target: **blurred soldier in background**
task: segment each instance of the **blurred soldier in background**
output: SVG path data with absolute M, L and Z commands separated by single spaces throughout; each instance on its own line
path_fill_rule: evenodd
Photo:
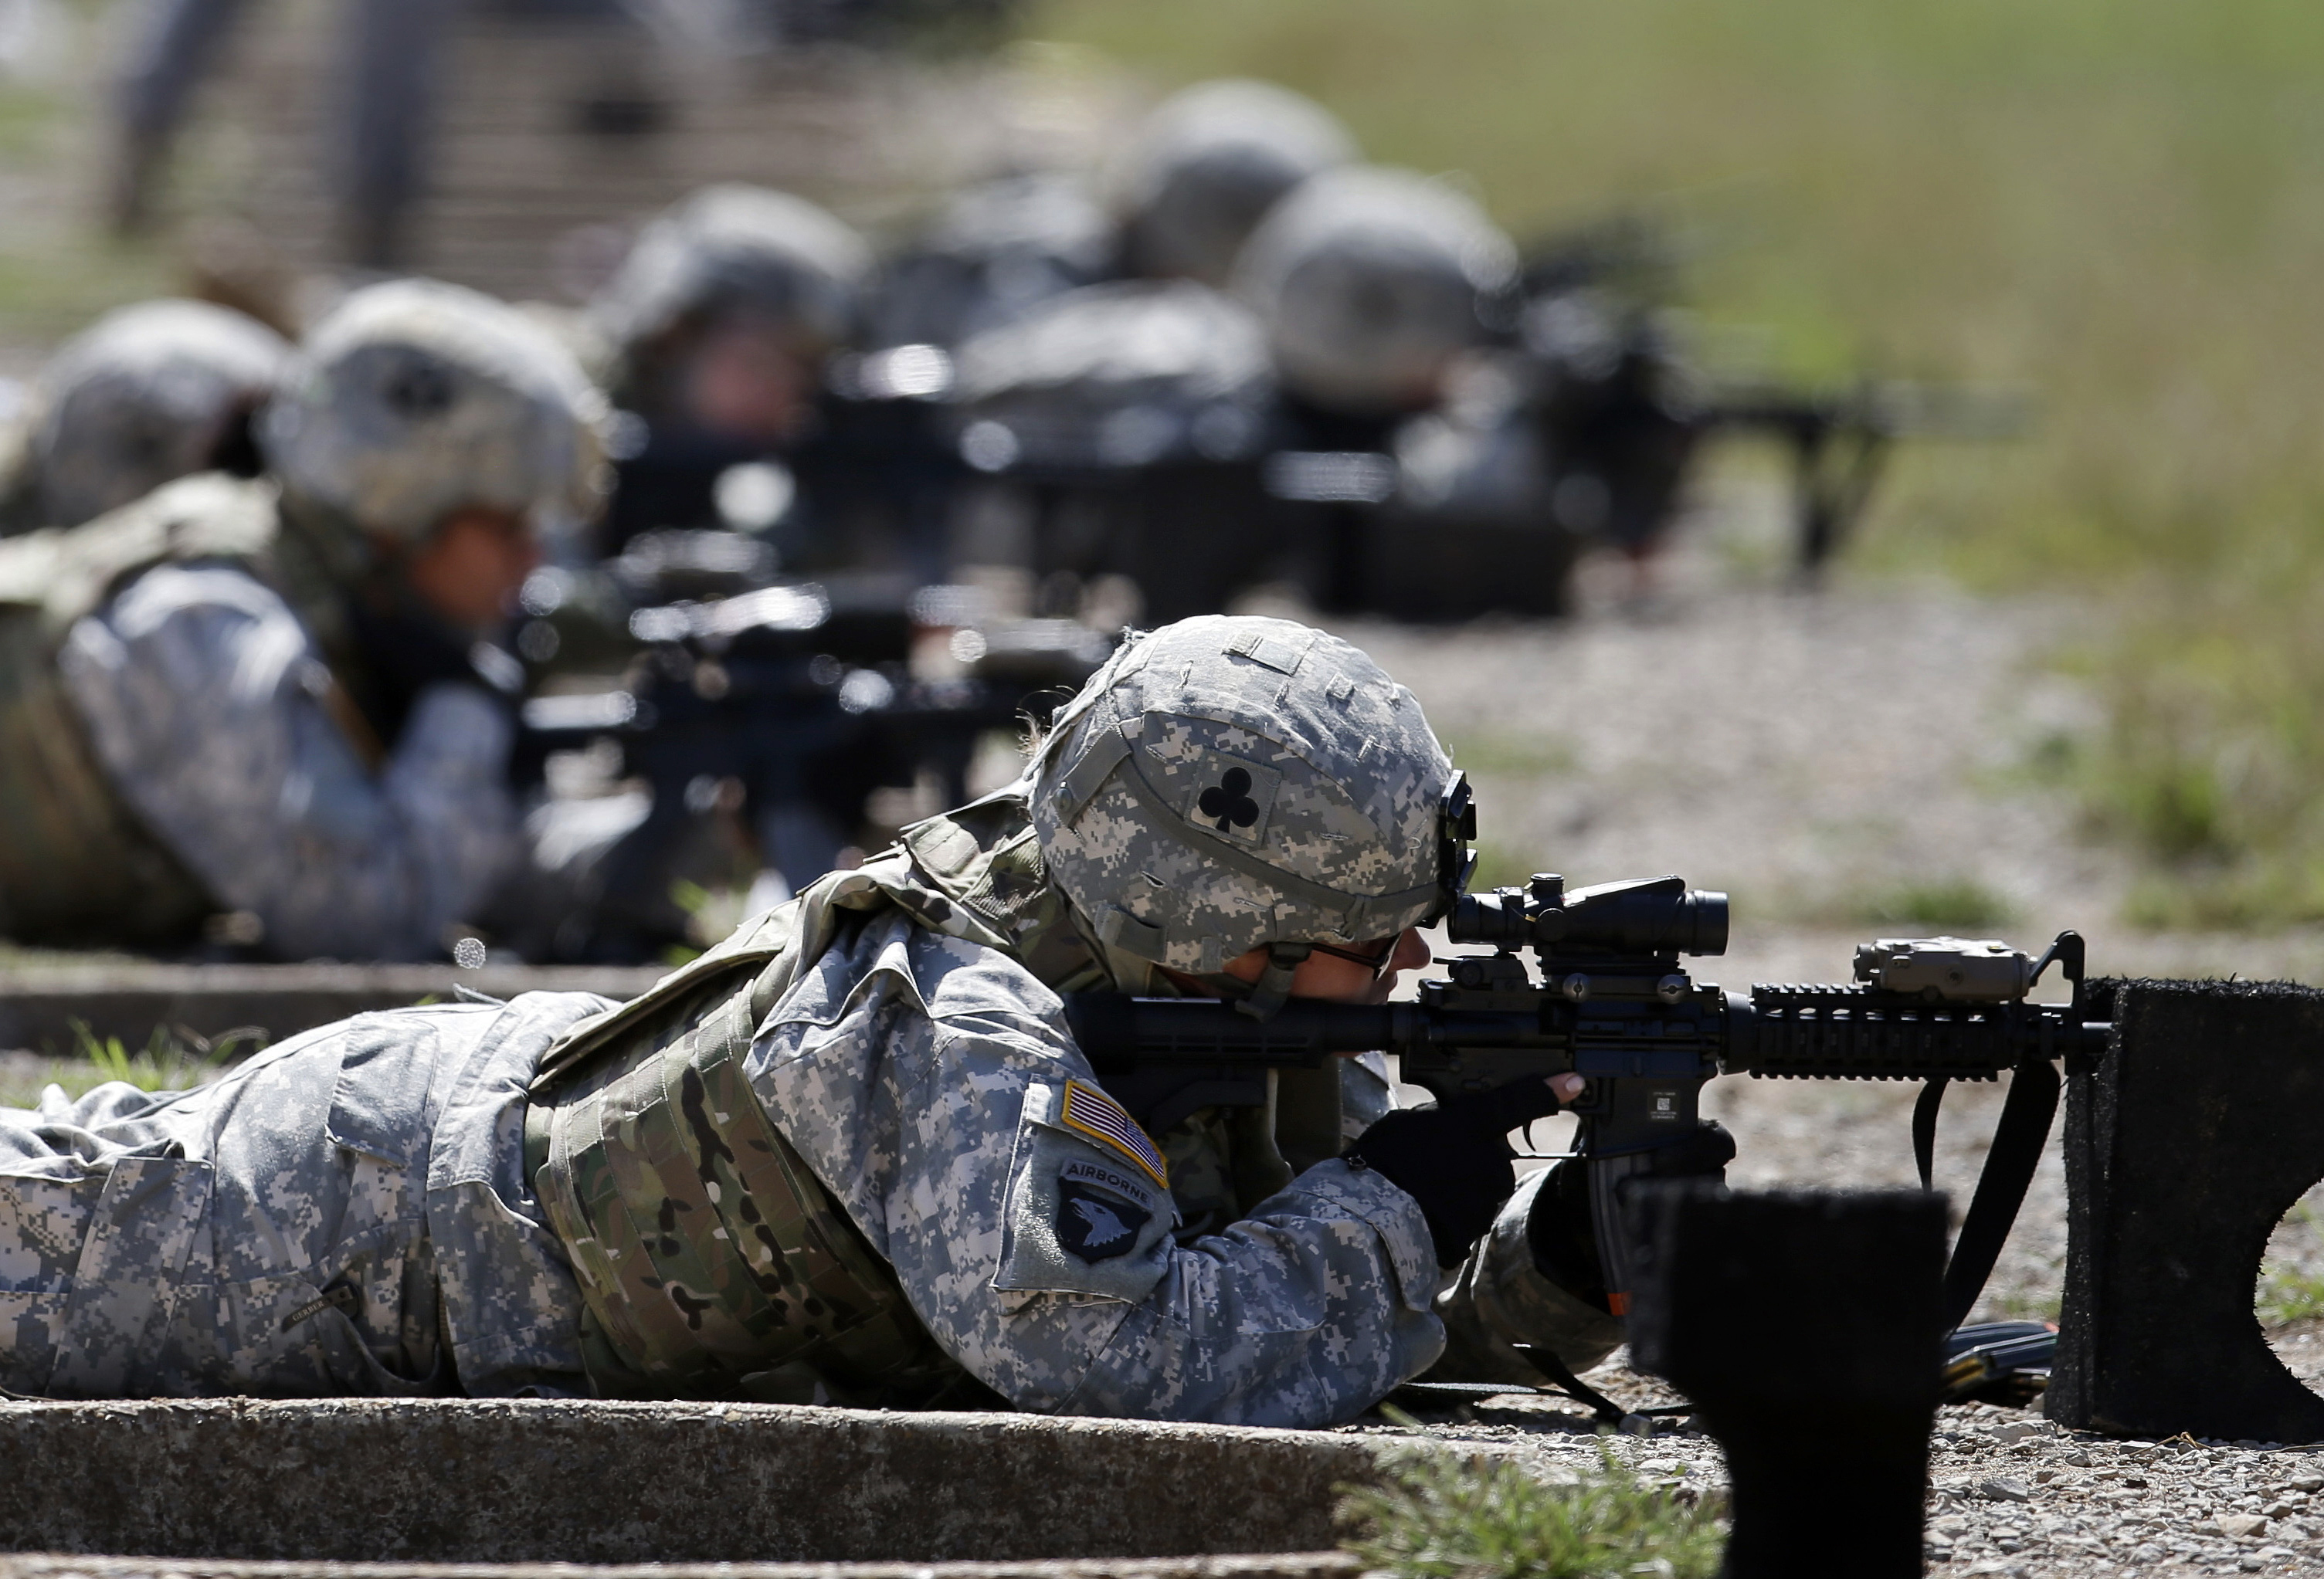
M 1327 111 L 1303 96 L 1267 82 L 1224 78 L 1195 85 L 1168 98 L 1150 114 L 1111 167 L 1095 182 L 1062 170 L 1014 174 L 956 194 L 930 226 L 885 265 L 871 315 L 869 344 L 956 345 L 977 332 L 1001 326 L 1071 289 L 1121 279 L 1186 280 L 1222 289 L 1243 243 L 1276 202 L 1308 178 L 1356 158 L 1354 140 Z
M 1439 182 L 1400 170 L 1362 166 L 1318 176 L 1270 212 L 1239 256 L 1231 288 L 1261 318 L 1280 380 L 1311 425 L 1338 432 L 1376 434 L 1379 427 L 1437 404 L 1457 360 L 1485 339 L 1480 297 L 1515 282 L 1516 248 L 1470 198 Z
M 837 528 L 802 502 L 794 519 L 791 499 L 722 498 L 720 484 L 736 467 L 759 466 L 797 489 L 790 466 L 766 467 L 770 456 L 795 456 L 820 429 L 826 360 L 853 336 L 860 289 L 872 264 L 869 248 L 848 226 L 814 205 L 788 194 L 743 186 L 720 186 L 698 191 L 652 222 L 590 309 L 590 320 L 613 355 L 613 391 L 618 407 L 616 491 L 598 538 L 603 553 L 616 554 L 643 531 L 731 524 L 779 534 L 791 558 L 839 552 L 827 539 Z
M 0 536 L 43 526 L 73 526 L 124 505 L 179 477 L 217 469 L 251 476 L 259 467 L 249 420 L 274 389 L 292 348 L 272 329 L 239 313 L 201 301 L 163 299 L 116 309 L 63 345 L 39 372 L 14 435 L 0 440 Z
M 406 280 L 358 290 L 316 328 L 257 427 L 263 478 L 190 477 L 82 526 L 32 533 L 0 546 L 0 932 L 25 942 L 180 945 L 203 932 L 282 958 L 429 959 L 517 863 L 516 805 L 506 780 L 518 665 L 487 640 L 537 556 L 533 533 L 550 518 L 586 518 L 600 500 L 599 397 L 567 353 L 514 310 L 457 287 Z
M 1517 432 L 1518 384 L 1496 372 L 1490 323 L 1509 305 L 1517 283 L 1517 249 L 1472 199 L 1442 182 L 1399 170 L 1369 167 L 1330 171 L 1307 183 L 1271 212 L 1240 257 L 1231 289 L 1260 317 L 1285 397 L 1277 449 L 1266 461 L 1265 490 L 1284 507 L 1300 583 L 1318 608 L 1425 618 L 1463 617 L 1492 607 L 1554 608 L 1572 552 L 1570 537 L 1541 528 L 1547 491 L 1529 432 Z
M 1255 583 L 1292 579 L 1324 608 L 1366 608 L 1379 577 L 1363 514 L 1395 493 L 1397 468 L 1387 452 L 1400 424 L 1441 402 L 1455 372 L 1487 335 L 1480 298 L 1510 283 L 1515 248 L 1470 199 L 1406 171 L 1349 166 L 1310 176 L 1273 206 L 1242 249 L 1226 295 L 1190 280 L 1101 285 L 1060 296 L 962 344 L 951 422 L 966 464 L 996 479 L 964 556 L 1021 557 L 1047 585 L 1105 574 L 1130 576 L 1145 592 L 1147 617 L 1167 620 L 1215 610 Z M 1014 542 L 990 524 L 1012 506 Z
M 1226 79 L 1193 86 L 1156 108 L 1105 176 L 1105 203 L 1063 173 L 1016 178 L 963 194 L 930 240 L 905 252 L 889 269 L 874 333 L 885 344 L 914 332 L 955 350 L 958 372 L 941 428 L 970 475 L 956 490 L 948 530 L 954 562 L 1023 565 L 1036 572 L 1039 612 L 1069 615 L 1120 604 L 1119 591 L 1134 583 L 1148 618 L 1166 620 L 1217 610 L 1233 589 L 1257 579 L 1276 542 L 1254 480 L 1274 399 L 1264 337 L 1248 312 L 1219 293 L 1246 238 L 1288 191 L 1355 157 L 1352 138 L 1318 105 L 1268 83 Z
M 1113 174 L 1114 207 L 1121 225 L 1121 260 L 1126 272 L 1151 279 L 1185 278 L 1216 288 L 1226 286 L 1244 243 L 1277 202 L 1311 178 L 1356 160 L 1356 142 L 1338 121 L 1314 101 L 1268 82 L 1223 78 L 1194 85 L 1165 100 L 1144 122 Z

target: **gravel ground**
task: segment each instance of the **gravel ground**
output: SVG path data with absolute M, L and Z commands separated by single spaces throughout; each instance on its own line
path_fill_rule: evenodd
M 2324 931 L 2252 938 L 2131 932 L 2116 920 L 2132 875 L 2118 854 L 2081 840 L 2069 800 L 2022 769 L 2047 739 L 2095 727 L 2089 699 L 2043 670 L 2043 655 L 2090 616 L 2066 603 L 1978 601 L 1939 588 L 1847 586 L 1815 597 L 1734 585 L 1701 550 L 1671 566 L 1659 600 L 1644 614 L 1596 599 L 1581 618 L 1555 626 L 1492 626 L 1443 632 L 1360 624 L 1346 632 L 1414 688 L 1480 786 L 1485 850 L 1502 881 L 1536 868 L 1563 870 L 1574 884 L 1675 871 L 1735 895 L 1735 934 L 1727 957 L 1697 962 L 1697 978 L 1725 983 L 1845 979 L 1856 941 L 1946 929 L 1866 919 L 1933 885 L 1987 897 L 2008 922 L 1958 930 L 2006 935 L 2030 948 L 2065 925 L 2085 932 L 2096 973 L 2324 979 Z M 1972 1406 L 1942 1412 L 1934 1465 L 1930 1553 L 1940 1572 L 2079 1576 L 2153 1565 L 2324 1574 L 2324 1452 L 2187 1444 L 2124 1444 L 2068 1435 L 2024 1412 Z M 1909 1086 L 1715 1080 L 1704 1104 L 1739 1140 L 1735 1184 L 1835 1186 L 1910 1183 Z M 2054 1135 L 1979 1316 L 2053 1316 L 2065 1250 L 2062 1178 Z M 1544 1401 L 1513 1398 L 1432 1422 L 1432 1434 L 1522 1445 L 1549 1473 L 1572 1473 L 1599 1450 L 1583 1417 Z M 1999 1088 L 1954 1088 L 1940 1131 L 1937 1181 L 1964 1207 L 2001 1104 Z M 1717 1485 L 1720 1456 L 1707 1437 L 1683 1432 L 1610 1445 L 1627 1461 L 1676 1485 Z M 2324 1372 L 2324 1323 L 2307 1321 L 2272 1333 L 2280 1353 L 2311 1383 Z M 2278 1234 L 2277 1259 L 2324 1279 L 2324 1234 L 2298 1223 Z M 1597 1378 L 1609 1392 L 1639 1405 L 1669 1396 L 1616 1363 Z M 1546 1150 L 1562 1149 L 1555 1122 L 1533 1137 Z
M 1736 930 L 1727 956 L 1696 962 L 1697 978 L 1725 983 L 1845 979 L 1857 941 L 1953 929 L 2035 947 L 2067 925 L 2086 933 L 2094 974 L 2324 979 L 2324 933 L 2308 930 L 2260 938 L 2133 932 L 2116 919 L 2133 874 L 2119 854 L 2084 840 L 2070 800 L 2024 768 L 2046 741 L 2096 727 L 2089 699 L 2043 670 L 2043 657 L 2091 616 L 2056 601 L 1980 601 L 1940 587 L 1849 587 L 1814 596 L 1724 585 L 1710 555 L 1674 565 L 1659 601 L 1644 613 L 1598 604 L 1566 625 L 1434 631 L 1360 625 L 1346 631 L 1416 692 L 1480 788 L 1484 852 L 1504 882 L 1530 868 L 1560 869 L 1575 884 L 1674 871 L 1733 894 Z M 1935 1573 L 2080 1577 L 2155 1566 L 2217 1573 L 2324 1574 L 2324 1450 L 2120 1442 L 2061 1430 L 2032 1412 L 1970 1404 L 1941 1411 L 1934 1447 L 1927 1554 Z M 1910 1086 L 1721 1079 L 1706 1089 L 1704 1110 L 1735 1133 L 1741 1151 L 1729 1180 L 1739 1187 L 1910 1184 Z M 2064 1181 L 2055 1134 L 1976 1318 L 2055 1317 L 2065 1251 Z M 1519 1446 L 1552 1477 L 1577 1473 L 1599 1450 L 1586 1417 L 1561 1403 L 1516 1397 L 1426 1418 L 1429 1435 Z M 2004 1088 L 1953 1088 L 1941 1122 L 1935 1171 L 1960 1219 L 1999 1113 Z M 1674 1487 L 1720 1485 L 1720 1456 L 1710 1439 L 1683 1429 L 1649 1439 L 1606 1438 L 1622 1460 Z M 1956 928 L 1868 919 L 1935 886 L 1987 896 L 2006 922 Z M 2273 1329 L 2277 1352 L 2312 1386 L 2324 1377 L 2324 1318 Z M 2324 1277 L 2324 1233 L 2295 1222 L 2280 1231 L 2270 1261 Z M 1672 1397 L 1616 1358 L 1591 1379 L 1615 1397 L 1639 1407 Z M 1533 1137 L 1547 1151 L 1566 1139 L 1552 1123 Z
M 2124 1442 L 2066 1431 L 2028 1412 L 1969 1404 L 1941 1409 L 1933 1438 L 1925 1551 L 1934 1574 L 2014 1575 L 2021 1579 L 2080 1579 L 2153 1567 L 2189 1573 L 2324 1574 L 2324 1451 L 2175 1442 Z M 1684 1495 L 1724 1489 L 1724 1469 L 1715 1442 L 1686 1427 L 1648 1438 L 1594 1435 L 1581 1412 L 1544 1400 L 1517 1397 L 1463 1407 L 1449 1415 L 1425 1411 L 1416 1428 L 1431 1437 L 1517 1450 L 1545 1480 L 1568 1480 L 1593 1465 L 1601 1445 L 1633 1470 Z M 1663 1396 L 1646 1381 L 1609 1365 L 1591 1379 L 1628 1402 Z M 1387 1434 L 1416 1428 L 1366 1424 L 1345 1429 Z

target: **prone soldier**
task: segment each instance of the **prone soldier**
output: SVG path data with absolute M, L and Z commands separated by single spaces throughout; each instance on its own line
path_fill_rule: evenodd
M 250 419 L 273 391 L 292 351 L 288 343 L 260 322 L 227 308 L 198 300 L 158 299 L 112 311 L 60 348 L 34 378 L 22 418 L 0 445 L 0 537 L 47 526 L 74 526 L 130 502 L 174 479 L 217 469 L 251 475 L 258 467 Z
M 1408 171 L 1346 165 L 1311 175 L 1273 204 L 1242 248 L 1225 292 L 1189 280 L 1111 282 L 1064 294 L 963 344 L 947 419 L 968 466 L 990 474 L 991 516 L 1013 504 L 1024 557 L 1040 578 L 1125 574 L 1141 586 L 1148 612 L 1161 619 L 1209 611 L 1260 581 L 1296 580 L 1320 607 L 1370 608 L 1386 583 L 1427 573 L 1427 564 L 1382 566 L 1379 508 L 1398 491 L 1397 464 L 1387 452 L 1401 425 L 1442 402 L 1454 369 L 1486 339 L 1480 300 L 1510 280 L 1516 252 L 1508 239 L 1465 196 Z M 1526 536 L 1498 529 L 1484 534 L 1497 555 L 1526 552 Z
M 1013 174 L 967 188 L 952 197 L 924 232 L 883 265 L 868 317 L 869 343 L 880 347 L 924 343 L 948 349 L 983 330 L 1000 326 L 1054 297 L 1084 286 L 1127 280 L 1187 280 L 1222 289 L 1241 246 L 1274 205 L 1307 179 L 1355 159 L 1354 139 L 1338 121 L 1315 102 L 1269 82 L 1222 78 L 1193 85 L 1157 105 L 1096 180 L 1063 170 Z
M 409 280 L 361 289 L 318 326 L 256 427 L 264 475 L 197 474 L 84 524 L 34 532 L 0 545 L 0 932 L 29 943 L 180 947 L 223 915 L 228 938 L 283 958 L 438 958 L 447 924 L 471 916 L 517 858 L 516 806 L 505 776 L 514 724 L 503 684 L 518 666 L 486 640 L 536 557 L 532 531 L 542 518 L 587 515 L 599 499 L 598 397 L 568 355 L 514 310 L 454 286 Z
M 613 392 L 629 432 L 619 434 L 615 491 L 602 525 L 598 546 L 610 555 L 647 530 L 709 528 L 729 519 L 762 532 L 778 527 L 788 559 L 844 556 L 846 546 L 831 541 L 836 528 L 778 496 L 766 510 L 738 509 L 718 488 L 734 469 L 787 456 L 789 467 L 820 428 L 826 361 L 855 334 L 859 291 L 872 263 L 868 247 L 844 223 L 801 197 L 763 188 L 729 184 L 700 189 L 654 220 L 589 309 L 590 321 L 613 354 Z
M 831 874 L 626 1006 L 567 994 L 374 1014 L 295 1038 L 197 1092 L 148 1096 L 118 1085 L 0 1118 L 0 1258 L 26 1311 L 0 1355 L 0 1385 L 50 1395 L 575 1392 L 962 1406 L 1308 1427 L 1350 1418 L 1413 1375 L 1533 1374 L 1512 1344 L 1545 1345 L 1579 1369 L 1612 1349 L 1619 1323 L 1546 1276 L 1527 1227 L 1539 1185 L 1513 1193 L 1506 1133 L 1580 1092 L 1575 1076 L 1526 1079 L 1477 1100 L 1398 1112 L 1377 1058 L 1282 1077 L 1265 1107 L 1217 1108 L 1192 1091 L 1101 1080 L 1071 1036 L 1060 993 L 1085 987 L 1225 996 L 1263 1015 L 1293 996 L 1377 1002 L 1426 954 L 1415 930 L 1453 896 L 1442 821 L 1452 769 L 1414 698 L 1356 648 L 1289 621 L 1208 616 L 1129 642 L 1059 715 L 1017 784 L 923 824 L 860 869 Z

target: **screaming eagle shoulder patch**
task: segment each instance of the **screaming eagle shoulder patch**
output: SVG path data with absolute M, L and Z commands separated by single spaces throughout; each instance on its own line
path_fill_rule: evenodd
M 1152 1214 L 1130 1204 L 1122 1198 L 1062 1180 L 1058 1183 L 1056 1228 L 1059 1245 L 1082 1261 L 1092 1263 L 1125 1254 L 1137 1244 L 1139 1233 Z

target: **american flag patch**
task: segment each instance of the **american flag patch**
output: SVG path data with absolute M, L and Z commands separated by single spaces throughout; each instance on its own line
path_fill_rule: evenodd
M 1061 1120 L 1063 1126 L 1096 1139 L 1129 1157 L 1160 1187 L 1168 1189 L 1167 1163 L 1145 1133 L 1119 1104 L 1098 1088 L 1069 1079 L 1065 1085 Z

